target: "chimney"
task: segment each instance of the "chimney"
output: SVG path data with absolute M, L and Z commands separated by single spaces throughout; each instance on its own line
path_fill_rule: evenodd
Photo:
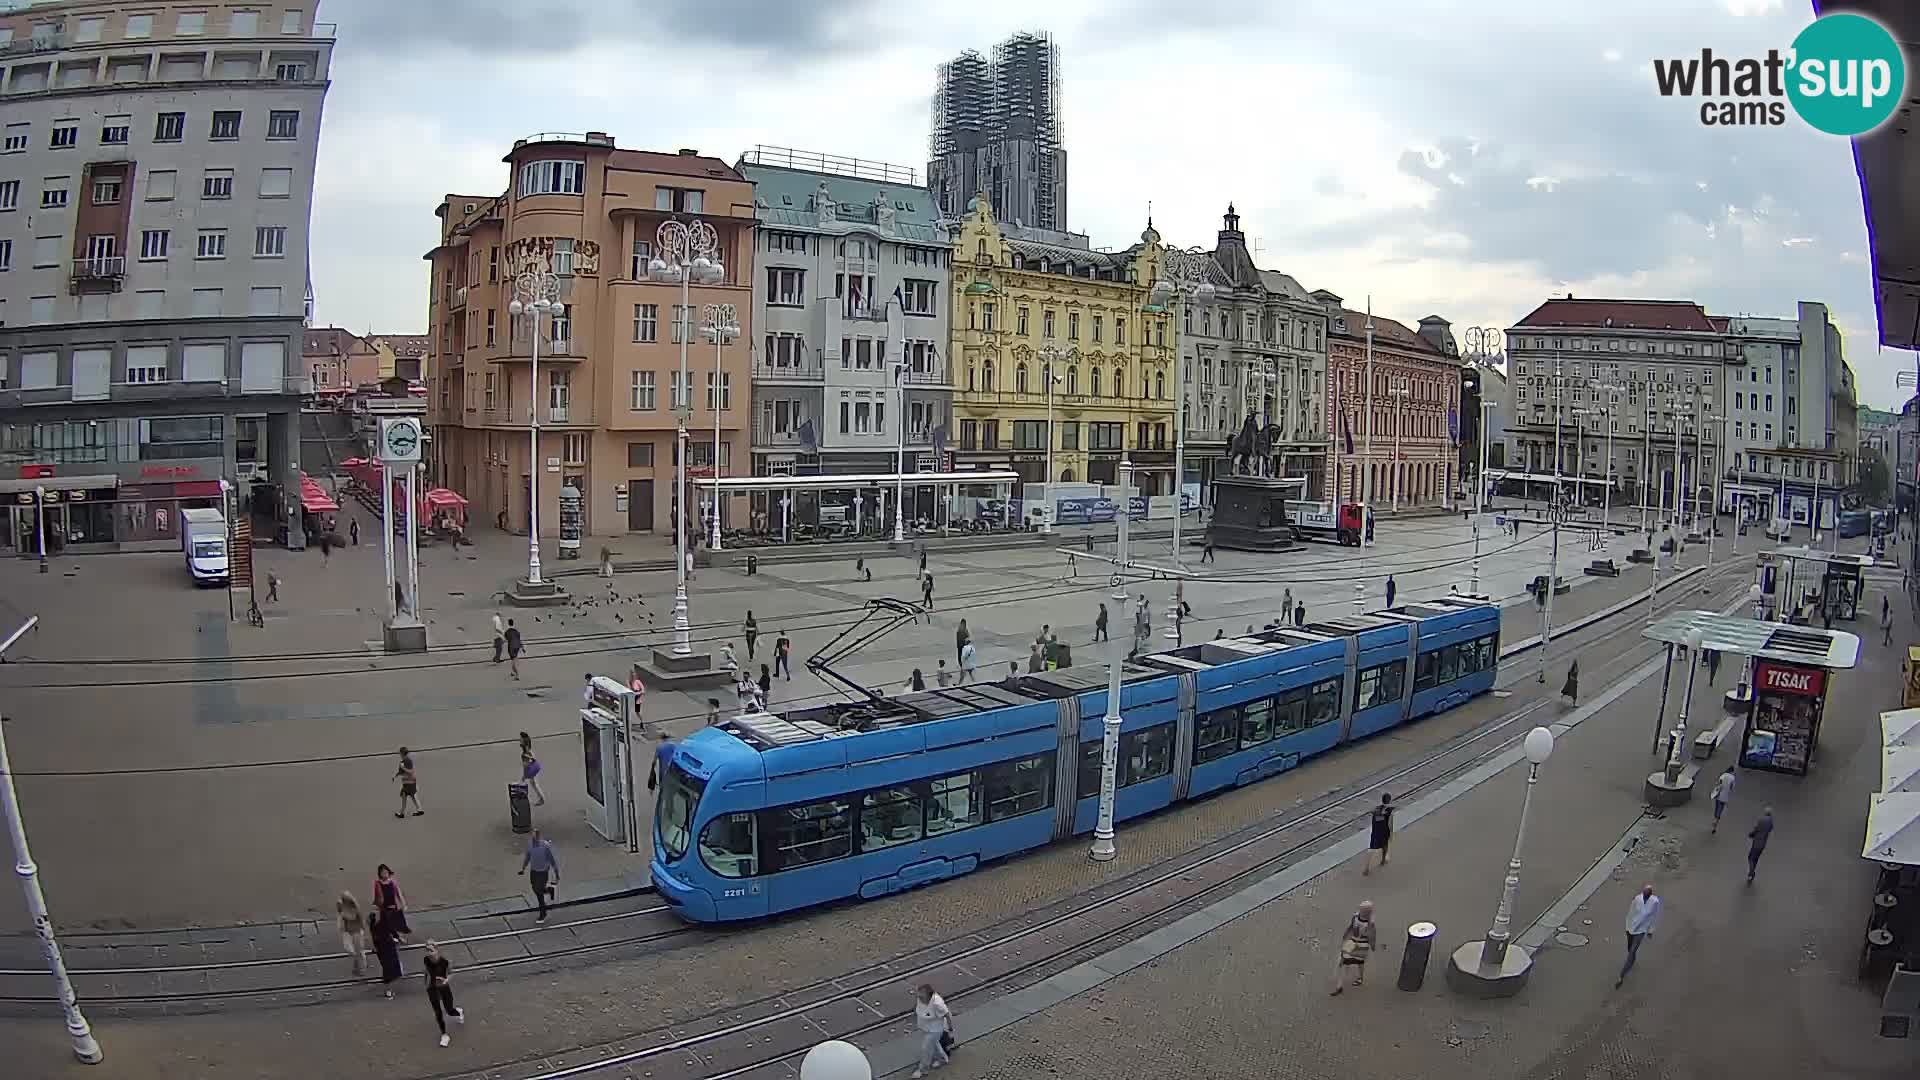
M 698 151 L 694 149 L 682 148 L 677 152 L 681 156 L 698 156 Z

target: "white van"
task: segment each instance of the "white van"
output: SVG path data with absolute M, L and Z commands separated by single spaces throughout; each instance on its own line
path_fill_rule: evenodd
M 182 549 L 187 568 L 196 584 L 225 584 L 229 581 L 228 530 L 222 512 L 213 508 L 182 509 L 180 516 Z

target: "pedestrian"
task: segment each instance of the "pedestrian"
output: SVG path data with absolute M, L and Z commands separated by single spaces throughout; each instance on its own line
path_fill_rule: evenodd
M 748 654 L 750 662 L 755 659 L 757 638 L 759 633 L 757 621 L 752 611 L 748 609 L 742 628 Z
M 1303 602 L 1297 602 L 1294 611 L 1294 625 L 1297 627 L 1304 627 L 1305 619 L 1305 608 Z
M 501 615 L 497 612 L 492 615 L 493 643 L 493 653 L 492 662 L 496 664 L 503 662 L 505 658 L 506 637 L 505 632 L 505 624 Z
M 357 518 L 351 518 L 349 525 L 349 533 L 350 543 L 354 546 L 358 546 L 360 541 L 360 529 L 358 523 Z
M 1616 981 L 1615 988 L 1619 989 L 1636 962 L 1638 951 L 1645 938 L 1654 933 L 1662 907 L 1661 899 L 1655 894 L 1654 887 L 1648 882 L 1630 901 L 1625 926 L 1627 937 L 1625 961 Z
M 951 1060 L 947 1047 L 951 1044 L 951 1010 L 940 996 L 927 984 L 922 984 L 916 989 L 915 1025 L 923 1040 L 918 1066 L 911 1075 L 916 1080 L 924 1076 L 928 1070 L 942 1067 Z
M 1880 621 L 1883 637 L 1883 646 L 1891 646 L 1892 620 L 1889 599 L 1883 596 L 1883 600 Z
M 1108 624 L 1109 616 L 1104 602 L 1099 602 L 1097 611 L 1093 638 L 1094 642 L 1109 640 Z
M 927 567 L 927 552 L 924 544 L 922 544 L 919 551 L 918 562 L 918 568 L 920 573 L 925 574 Z
M 736 693 L 736 701 L 738 710 L 742 713 L 753 711 L 757 697 L 757 688 L 749 676 L 736 670 L 733 674 L 733 680 Z
M 760 667 L 760 672 L 757 684 L 760 694 L 764 709 L 764 703 L 770 700 L 770 695 L 772 679 L 769 665 L 762 663 Z
M 406 904 L 396 876 L 389 865 L 383 863 L 378 865 L 372 888 L 372 902 L 381 919 L 396 936 L 405 936 L 412 933 L 406 917 Z
M 405 818 L 408 802 L 413 804 L 413 816 L 422 816 L 424 811 L 417 796 L 417 773 L 414 761 L 411 757 L 408 748 L 402 746 L 399 751 L 400 759 L 393 779 L 401 783 L 399 809 L 395 814 L 395 818 Z
M 583 694 L 583 706 L 590 707 L 594 704 L 594 695 L 593 676 L 590 672 L 585 675 Z M 523 731 L 522 735 L 524 743 L 526 735 Z
M 1712 790 L 1713 814 L 1713 823 L 1710 833 L 1717 833 L 1717 829 L 1737 782 L 1734 765 L 1729 762 L 1717 779 Z
M 724 642 L 722 646 L 722 660 L 723 666 L 737 677 L 739 672 L 739 665 L 731 642 Z
M 959 622 L 955 632 L 956 650 L 956 662 L 960 663 L 966 646 L 970 643 L 970 632 L 968 628 L 966 619 L 963 617 Z
M 268 590 L 267 601 L 272 602 L 279 602 L 280 576 L 275 572 L 270 570 L 268 574 Z
M 1028 662 L 1028 673 L 1038 673 L 1044 671 L 1044 660 L 1041 642 L 1037 641 L 1030 645 L 1030 654 Z
M 923 605 L 929 613 L 933 610 L 934 577 L 929 573 L 922 580 Z M 931 620 L 929 615 L 929 625 Z
M 1211 563 L 1215 561 L 1215 545 L 1210 535 L 1205 541 L 1203 546 L 1202 563 Z
M 1372 900 L 1362 901 L 1342 932 L 1339 949 L 1339 959 L 1331 994 L 1340 995 L 1345 988 L 1343 975 L 1350 970 L 1352 986 L 1357 987 L 1363 985 L 1364 967 L 1370 953 L 1377 945 L 1377 927 L 1373 919 L 1374 907 Z
M 603 545 L 599 554 L 599 568 L 600 578 L 611 581 L 614 575 L 613 553 L 609 547 Z
M 782 630 L 775 644 L 775 673 L 779 674 L 783 672 L 787 681 L 791 681 L 792 675 L 790 660 L 791 642 L 786 630 Z
M 1385 588 L 1386 598 L 1386 605 L 1389 609 L 1393 607 L 1397 591 L 1397 584 L 1394 577 L 1391 573 L 1387 579 Z
M 514 620 L 509 618 L 506 625 L 505 636 L 506 649 L 508 657 L 511 678 L 518 680 L 520 676 L 518 664 L 519 659 L 524 650 L 524 642 L 521 632 L 517 627 Z
M 364 954 L 366 950 L 367 919 L 353 894 L 348 891 L 341 891 L 336 903 L 337 923 L 343 949 L 351 960 L 353 976 L 359 977 L 364 973 Z
M 524 731 L 519 734 L 522 769 L 522 780 L 536 800 L 535 805 L 543 805 L 547 801 L 538 779 L 542 769 L 542 765 L 534 753 L 530 734 Z
M 936 684 L 939 688 L 948 688 L 952 683 L 952 674 L 946 666 L 943 657 L 937 661 Z
M 958 684 L 964 684 L 975 680 L 976 646 L 969 640 L 961 649 Z
M 924 677 L 922 670 L 916 666 L 912 671 L 908 685 L 908 692 L 922 692 L 926 689 Z
M 1561 691 L 1561 695 L 1569 700 L 1573 706 L 1578 706 L 1578 660 L 1571 661 Z
M 860 578 L 864 576 L 866 571 L 865 568 L 864 557 L 857 557 L 855 570 L 856 578 Z
M 719 699 L 709 697 L 708 702 L 708 709 L 706 722 L 707 726 L 716 726 L 721 723 L 720 704 Z
M 1012 685 L 1016 684 L 1020 673 L 1017 661 L 1010 661 L 1007 674 L 1003 682 L 1008 685 Z
M 560 874 L 557 856 L 550 842 L 543 837 L 542 831 L 536 828 L 532 833 L 524 857 L 520 872 L 526 875 L 536 898 L 537 908 L 536 922 L 544 923 L 548 916 L 548 901 L 555 893 Z
M 1750 847 L 1747 858 L 1748 863 L 1747 884 L 1753 883 L 1758 864 L 1765 850 L 1774 826 L 1771 806 L 1764 808 L 1761 816 L 1749 831 Z
M 1282 612 L 1282 618 L 1286 619 L 1290 617 L 1294 604 L 1293 595 L 1289 586 L 1283 591 Z
M 451 1040 L 446 1028 L 445 1017 L 450 1014 L 458 1023 L 465 1023 L 464 1011 L 455 1006 L 450 987 L 450 962 L 439 950 L 437 942 L 428 940 L 422 962 L 426 978 L 427 993 L 440 1031 L 439 1046 L 448 1047 Z
M 395 922 L 384 913 L 377 910 L 369 914 L 368 927 L 370 943 L 379 962 L 384 996 L 390 1000 L 393 996 L 392 984 L 403 977 L 399 949 L 399 931 Z
M 319 538 L 321 551 L 323 558 L 323 566 L 330 565 L 332 542 L 335 537 L 332 532 L 322 534 Z
M 1224 628 L 1216 629 L 1216 634 L 1214 640 L 1216 641 L 1224 639 L 1225 635 Z
M 672 766 L 676 748 L 668 733 L 663 728 L 655 732 L 657 740 L 654 755 L 654 761 L 650 769 L 648 781 L 648 790 L 653 792 L 657 787 L 661 770 Z
M 1383 792 L 1379 805 L 1370 812 L 1370 831 L 1369 846 L 1363 871 L 1363 876 L 1369 875 L 1377 852 L 1380 867 L 1384 868 L 1388 861 L 1388 851 L 1393 828 L 1393 815 L 1395 811 L 1390 793 Z
M 684 561 L 685 577 L 687 581 L 693 581 L 695 577 L 694 570 L 694 552 L 690 547 L 685 554 Z

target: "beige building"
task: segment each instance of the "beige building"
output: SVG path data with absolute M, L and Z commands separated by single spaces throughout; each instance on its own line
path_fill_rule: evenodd
M 748 473 L 749 363 L 753 339 L 753 186 L 727 163 L 689 150 L 661 153 L 619 149 L 605 132 L 582 135 L 546 134 L 518 141 L 507 155 L 509 188 L 498 196 L 448 195 L 438 208 L 443 241 L 427 254 L 432 277 L 425 367 L 434 450 L 433 479 L 468 496 L 475 519 L 527 529 L 529 476 L 540 470 L 540 532 L 558 535 L 560 489 L 571 485 L 585 496 L 585 530 L 592 534 L 670 532 L 674 509 L 675 431 L 684 405 L 689 436 L 689 477 L 711 476 L 717 467 L 722 476 Z M 683 313 L 682 286 L 650 274 L 663 224 L 711 225 L 718 242 L 719 282 L 691 284 Z M 540 318 L 539 386 L 531 382 L 533 318 L 509 316 L 516 274 L 551 271 L 559 282 L 560 318 Z M 730 305 L 740 333 L 717 346 L 700 333 L 711 305 Z M 540 446 L 536 460 L 529 460 L 529 407 L 539 408 Z M 680 382 L 683 339 L 691 386 Z M 744 518 L 744 508 L 726 507 L 722 521 Z

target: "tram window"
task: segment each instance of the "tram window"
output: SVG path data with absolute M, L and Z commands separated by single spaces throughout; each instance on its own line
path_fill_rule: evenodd
M 768 835 L 767 850 L 764 854 L 767 871 L 776 871 L 844 857 L 852 852 L 852 815 L 850 802 L 843 798 L 834 798 L 811 804 L 785 807 L 765 812 L 761 830 Z
M 694 777 L 676 764 L 668 767 L 660 779 L 660 789 L 656 812 L 658 831 L 662 847 L 670 859 L 678 859 L 686 855 L 692 836 L 692 829 L 698 804 L 706 786 L 705 782 Z M 597 746 L 597 739 L 589 741 L 588 746 Z
M 1356 687 L 1354 709 L 1358 711 L 1373 707 L 1398 701 L 1404 692 L 1405 659 L 1398 659 L 1360 672 Z
M 914 787 L 908 786 L 869 791 L 863 795 L 860 817 L 860 851 L 871 851 L 899 844 L 918 842 L 922 838 L 924 816 L 921 793 Z
M 1143 729 L 1122 735 L 1121 744 L 1122 759 L 1117 780 L 1118 786 L 1128 786 L 1168 775 L 1172 770 L 1173 725 L 1169 723 Z
M 1077 797 L 1083 799 L 1098 796 L 1100 792 L 1102 764 L 1102 740 L 1095 740 L 1081 743 L 1077 780 Z
M 999 821 L 1047 809 L 1053 805 L 1053 779 L 1054 753 L 1049 752 L 1014 761 L 998 763 L 983 770 L 987 797 L 988 821 Z
M 1197 718 L 1196 726 L 1194 764 L 1203 764 L 1235 752 L 1238 748 L 1240 709 L 1231 706 L 1203 714 Z
M 757 829 L 757 819 L 753 813 L 727 813 L 710 821 L 702 831 L 699 848 L 702 861 L 717 876 L 728 878 L 750 877 L 755 873 Z
M 925 829 L 929 836 L 955 831 L 980 824 L 984 819 L 981 773 L 972 771 L 934 779 L 931 783 L 925 809 Z
M 1310 688 L 1302 686 L 1284 692 L 1276 697 L 1273 729 L 1275 738 L 1305 729 L 1308 725 Z
M 1339 717 L 1341 684 L 1340 677 L 1315 684 L 1312 688 L 1310 699 L 1309 722 L 1314 725 L 1337 721 Z
M 1243 749 L 1267 742 L 1273 737 L 1272 726 L 1273 703 L 1271 699 L 1262 699 L 1245 704 L 1242 709 L 1242 718 L 1240 728 L 1240 743 Z
M 1422 653 L 1417 657 L 1414 690 L 1417 693 L 1432 689 L 1441 679 L 1439 672 L 1441 655 L 1456 647 L 1444 646 L 1437 650 Z

